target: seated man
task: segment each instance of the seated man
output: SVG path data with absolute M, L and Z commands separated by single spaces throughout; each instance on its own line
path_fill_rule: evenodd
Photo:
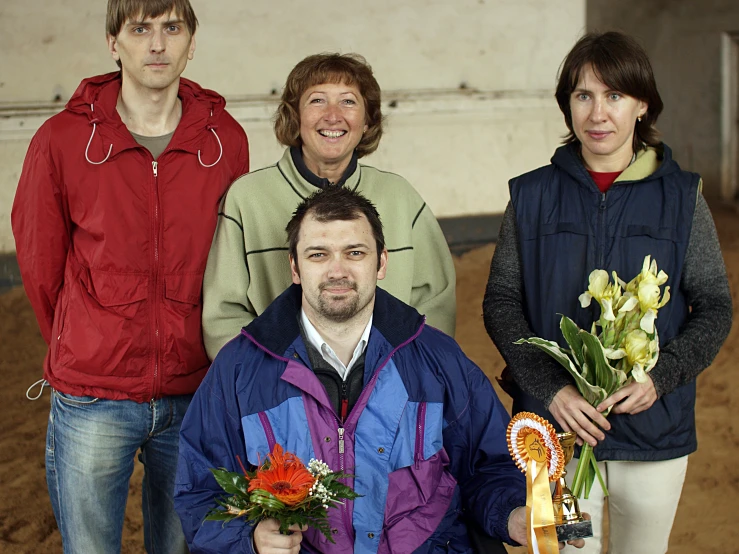
M 293 284 L 219 353 L 193 400 L 182 425 L 175 502 L 191 552 L 303 552 L 346 553 L 351 552 L 426 553 L 448 543 L 456 553 L 472 553 L 464 517 L 472 520 L 488 534 L 507 542 L 526 543 L 525 516 L 526 482 L 511 460 L 506 443 L 507 414 L 484 373 L 467 358 L 453 339 L 426 325 L 420 313 L 375 286 L 386 273 L 387 256 L 378 212 L 365 197 L 342 186 L 315 193 L 299 206 L 287 227 Z M 335 545 L 314 529 L 298 530 L 291 535 L 280 535 L 275 520 L 264 520 L 255 526 L 238 520 L 227 524 L 203 519 L 222 492 L 208 468 L 222 467 L 238 472 L 237 456 L 253 467 L 263 461 L 276 443 L 305 461 L 320 458 L 332 468 L 356 475 L 350 484 L 361 497 L 328 511 Z

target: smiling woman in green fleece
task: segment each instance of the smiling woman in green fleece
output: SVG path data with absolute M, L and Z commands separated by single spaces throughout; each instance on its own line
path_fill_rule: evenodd
M 362 193 L 376 205 L 382 219 L 389 256 L 387 275 L 380 285 L 384 290 L 426 315 L 428 323 L 450 335 L 454 335 L 456 311 L 454 266 L 445 238 L 431 210 L 411 185 L 402 177 L 358 163 L 358 159 L 375 151 L 382 136 L 381 91 L 367 62 L 359 55 L 319 54 L 303 59 L 289 74 L 275 121 L 275 132 L 279 141 L 288 147 L 280 161 L 276 164 L 243 176 L 234 183 L 224 199 L 204 278 L 203 332 L 207 352 L 212 360 L 223 345 L 234 337 L 292 283 L 285 227 L 297 205 L 321 187 L 344 186 Z

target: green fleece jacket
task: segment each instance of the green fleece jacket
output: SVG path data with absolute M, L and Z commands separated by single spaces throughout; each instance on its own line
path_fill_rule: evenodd
M 203 287 L 203 334 L 207 353 L 212 360 L 223 345 L 235 336 L 291 284 L 286 227 L 298 203 L 318 189 L 299 174 L 288 148 L 279 163 L 245 175 L 234 182 L 224 199 L 206 268 Z M 343 184 L 360 192 L 376 205 L 382 221 L 386 245 L 389 253 L 386 278 L 378 283 L 386 291 L 426 315 L 429 324 L 453 336 L 456 318 L 455 269 L 445 238 L 432 212 L 414 188 L 402 177 L 357 163 L 356 169 Z

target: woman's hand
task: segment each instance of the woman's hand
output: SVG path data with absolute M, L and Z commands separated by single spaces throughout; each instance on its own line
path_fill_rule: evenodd
M 610 424 L 603 415 L 586 401 L 573 385 L 567 385 L 557 393 L 548 408 L 559 424 L 566 431 L 572 431 L 578 434 L 577 443 L 581 445 L 583 441 L 595 447 L 599 441 L 604 440 L 605 436 L 602 430 L 610 430 Z
M 296 524 L 289 527 L 293 534 L 287 535 L 280 534 L 279 529 L 280 525 L 278 521 L 274 519 L 266 519 L 259 522 L 254 531 L 253 538 L 255 551 L 259 554 L 298 554 L 300 550 L 300 546 L 302 539 L 302 531 L 307 530 Z
M 657 394 L 651 377 L 647 375 L 647 380 L 644 384 L 633 381 L 628 385 L 616 392 L 601 403 L 597 407 L 598 412 L 602 412 L 613 406 L 612 413 L 632 414 L 637 414 L 650 408 L 657 399 Z

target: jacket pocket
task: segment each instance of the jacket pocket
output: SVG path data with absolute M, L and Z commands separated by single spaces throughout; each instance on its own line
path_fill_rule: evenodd
M 656 261 L 659 269 L 663 269 L 669 274 L 669 280 L 667 284 L 674 288 L 676 281 L 680 277 L 679 272 L 682 268 L 677 266 L 681 264 L 687 244 L 681 244 L 677 229 L 661 227 L 654 225 L 641 225 L 631 224 L 615 231 L 615 246 L 612 250 L 614 256 L 623 261 L 618 271 L 620 277 L 628 281 L 641 271 L 644 258 L 648 255 Z
M 411 455 L 396 459 L 401 463 L 391 464 L 391 472 L 388 476 L 388 495 L 386 501 L 384 520 L 385 535 L 390 543 L 409 542 L 409 533 L 414 535 L 409 551 L 413 551 L 434 532 L 449 509 L 456 486 L 456 481 L 449 471 L 449 458 L 443 446 L 442 432 L 443 426 L 443 406 L 439 403 L 421 402 L 418 406 L 413 417 L 414 433 L 412 445 L 404 438 L 399 445 L 400 433 L 393 448 L 393 454 L 399 448 Z M 409 403 L 404 415 L 414 412 L 408 408 L 414 404 Z
M 676 229 L 672 228 L 665 228 L 642 225 L 627 225 L 623 235 L 625 237 L 645 236 L 657 240 L 668 240 L 673 242 L 677 242 L 678 238 Z
M 148 277 L 137 274 L 124 274 L 108 272 L 86 268 L 82 268 L 80 272 L 80 278 L 90 296 L 101 306 L 109 312 L 117 314 L 127 319 L 133 319 L 140 307 L 140 303 L 148 297 Z
M 586 222 L 572 222 L 562 221 L 554 223 L 538 223 L 531 225 L 519 225 L 517 229 L 521 240 L 534 240 L 545 237 L 550 237 L 563 234 L 587 236 L 591 234 L 590 225 Z
M 183 375 L 192 373 L 201 369 L 209 364 L 203 343 L 201 318 L 202 314 L 202 288 L 203 272 L 183 274 L 173 274 L 164 276 L 164 299 L 161 312 L 161 331 L 163 359 L 174 375 Z
M 171 306 L 179 313 L 183 315 L 188 315 L 193 309 L 201 304 L 201 297 L 203 273 L 196 273 L 194 274 L 172 275 L 165 276 L 165 298 L 173 302 Z
M 60 292 L 58 305 L 54 315 L 54 321 L 52 329 L 52 335 L 51 339 L 53 346 L 50 350 L 52 356 L 51 360 L 53 365 L 57 361 L 59 354 L 59 349 L 64 331 L 64 323 L 66 318 L 66 314 L 68 302 L 68 292 L 66 287 L 63 287 Z
M 436 532 L 451 507 L 457 483 L 448 470 L 449 460 L 444 448 L 430 457 L 406 467 L 398 469 L 389 475 L 388 494 L 384 523 L 385 540 L 391 544 L 408 544 L 408 552 L 412 552 Z
M 149 280 L 147 275 L 114 273 L 78 266 L 73 276 L 65 285 L 66 304 L 60 324 L 57 361 L 59 365 L 83 374 L 129 376 L 146 363 L 149 346 L 147 309 L 145 301 L 148 295 Z M 69 375 L 59 377 L 73 383 L 90 384 L 86 377 Z

